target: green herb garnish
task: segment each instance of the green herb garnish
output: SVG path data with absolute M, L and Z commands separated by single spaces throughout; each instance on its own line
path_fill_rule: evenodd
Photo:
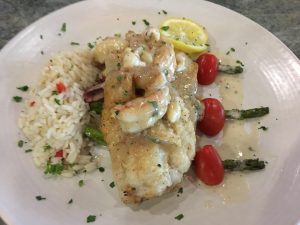
M 262 129 L 264 131 L 268 130 L 268 127 L 262 126 L 257 129 Z
M 19 96 L 14 96 L 13 99 L 15 102 L 21 102 L 23 98 Z
M 44 172 L 44 174 L 60 175 L 64 169 L 64 165 L 61 163 L 51 164 L 49 160 L 47 163 L 47 164 L 46 168 Z
M 39 195 L 35 197 L 37 199 L 35 200 L 41 201 L 42 200 L 46 200 L 46 198 Z
M 181 187 L 179 188 L 177 193 L 180 194 L 184 193 L 183 192 L 183 188 Z
M 182 214 L 177 215 L 176 217 L 174 217 L 176 220 L 180 220 L 184 218 L 184 215 Z
M 96 101 L 98 102 L 93 102 L 89 103 L 90 111 L 93 111 L 97 114 L 101 114 L 101 113 L 103 109 L 103 102 L 101 101 Z
M 147 26 L 151 25 L 150 24 L 146 19 L 143 19 L 144 24 Z
M 18 147 L 22 148 L 24 143 L 24 141 L 23 140 L 19 140 L 18 143 Z
M 102 145 L 106 145 L 106 142 L 104 141 L 104 137 L 102 132 L 101 131 L 91 127 L 87 127 L 83 130 L 83 134 L 87 137 L 90 138 L 90 139 L 98 144 Z
M 43 35 L 40 35 L 40 39 L 43 39 Z
M 56 104 L 61 105 L 60 100 L 56 98 L 54 100 Z
M 136 25 L 136 21 L 132 21 L 132 25 Z
M 78 184 L 81 188 L 84 184 L 84 181 L 83 180 L 79 180 Z
M 52 95 L 58 95 L 58 93 L 55 89 L 53 92 L 52 90 Z
M 94 222 L 96 220 L 96 216 L 94 215 L 90 215 L 86 218 L 86 222 L 89 223 Z
M 105 170 L 105 168 L 103 167 L 99 167 L 98 169 L 102 174 Z
M 90 49 L 94 48 L 94 45 L 93 44 L 89 42 L 88 44 L 87 44 Z
M 51 146 L 47 144 L 43 147 L 44 151 L 50 150 L 51 148 Z
M 163 10 L 161 11 L 166 15 L 167 15 L 167 11 Z
M 34 151 L 32 149 L 29 149 L 25 150 L 25 153 L 28 153 Z
M 81 45 L 77 42 L 71 42 L 70 45 Z
M 61 27 L 61 30 L 62 32 L 66 32 L 66 23 L 63 23 Z
M 18 87 L 16 88 L 24 92 L 28 91 L 29 88 L 26 84 L 25 86 Z
M 112 188 L 116 187 L 115 186 L 115 184 L 116 183 L 112 182 L 108 185 Z
M 70 199 L 68 202 L 68 204 L 72 204 L 73 203 L 73 199 Z
M 169 30 L 169 26 L 165 26 L 161 27 L 161 30 L 165 31 Z

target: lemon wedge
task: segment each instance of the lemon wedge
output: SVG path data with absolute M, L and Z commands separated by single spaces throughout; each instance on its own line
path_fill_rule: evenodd
M 174 19 L 168 19 L 162 22 L 160 26 L 160 31 L 161 35 L 172 43 L 176 49 L 180 50 L 186 53 L 199 53 L 205 51 L 207 48 L 208 36 L 203 26 L 199 25 L 194 22 L 190 20 L 173 18 Z

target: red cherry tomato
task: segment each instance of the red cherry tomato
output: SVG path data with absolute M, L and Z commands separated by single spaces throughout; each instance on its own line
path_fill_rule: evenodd
M 208 136 L 214 136 L 218 134 L 223 128 L 224 127 L 225 119 L 224 109 L 220 101 L 216 99 L 212 98 L 206 98 L 201 101 L 204 105 L 204 115 L 202 119 L 198 121 L 198 129 Z
M 56 84 L 56 89 L 58 93 L 61 93 L 65 91 L 66 90 L 66 86 L 61 82 L 60 82 Z
M 198 65 L 198 70 L 197 79 L 199 84 L 204 85 L 208 85 L 212 83 L 213 83 L 216 78 L 218 70 L 218 60 L 216 56 L 212 54 L 207 53 L 203 53 L 205 54 L 200 55 L 196 61 Z
M 63 157 L 63 150 L 59 150 L 55 153 L 55 157 Z
M 217 185 L 221 183 L 223 181 L 224 177 L 224 170 L 221 158 L 215 149 L 212 145 L 205 145 L 197 151 L 194 161 L 195 163 L 195 171 L 198 178 L 206 184 L 209 185 Z

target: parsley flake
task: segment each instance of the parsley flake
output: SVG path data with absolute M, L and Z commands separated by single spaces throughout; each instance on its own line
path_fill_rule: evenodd
M 81 45 L 77 42 L 72 42 L 69 44 L 74 46 L 75 45 Z
M 93 44 L 89 42 L 88 44 L 87 44 L 90 49 L 94 48 L 94 45 Z
M 166 15 L 167 15 L 167 11 L 163 10 L 161 11 Z
M 84 181 L 82 180 L 81 179 L 78 183 L 78 184 L 81 188 L 84 184 Z
M 68 202 L 68 204 L 72 204 L 73 203 L 73 199 L 70 199 Z
M 99 167 L 98 169 L 102 174 L 105 170 L 105 168 L 103 167 Z
M 165 31 L 169 30 L 169 26 L 163 26 L 162 25 L 161 30 Z
M 43 39 L 43 35 L 40 35 L 40 39 Z
M 15 102 L 21 102 L 23 98 L 19 96 L 14 96 L 13 99 Z
M 183 192 L 183 188 L 181 187 L 179 188 L 177 193 L 180 194 L 184 193 Z
M 89 215 L 86 219 L 87 224 L 88 223 L 95 222 L 96 218 L 96 216 L 94 215 Z
M 147 26 L 151 25 L 150 24 L 146 19 L 143 19 L 144 24 Z
M 60 100 L 56 98 L 54 100 L 56 104 L 61 105 Z
M 18 143 L 18 147 L 22 148 L 24 143 L 24 141 L 23 140 L 19 140 Z
M 262 126 L 257 129 L 262 129 L 263 131 L 267 131 L 268 129 L 268 127 Z
M 51 146 L 47 144 L 43 147 L 44 151 L 50 150 L 51 148 Z
M 61 30 L 62 32 L 66 32 L 66 23 L 63 23 L 61 27 Z
M 44 174 L 60 175 L 64 169 L 64 165 L 61 163 L 51 164 L 50 161 L 48 161 L 46 167 L 45 172 L 44 170 Z
M 25 153 L 28 153 L 34 151 L 32 149 L 29 149 L 25 150 Z
M 41 201 L 42 200 L 46 200 L 46 198 L 39 195 L 35 197 L 37 199 L 35 200 Z
M 26 84 L 25 86 L 18 87 L 16 88 L 24 92 L 28 91 L 29 88 Z
M 112 182 L 108 185 L 112 188 L 116 187 L 115 186 L 115 184 L 116 183 Z
M 182 214 L 177 215 L 176 217 L 174 217 L 176 220 L 180 220 L 184 218 L 184 215 Z
M 131 21 L 132 25 L 136 25 L 136 21 L 132 21 L 132 23 Z

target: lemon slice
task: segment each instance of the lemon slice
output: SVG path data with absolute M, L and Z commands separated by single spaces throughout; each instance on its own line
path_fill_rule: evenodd
M 199 53 L 205 51 L 207 48 L 208 36 L 203 26 L 199 25 L 194 22 L 190 20 L 184 19 L 178 19 L 174 18 L 166 20 L 162 23 L 160 27 L 160 31 L 161 35 L 171 42 L 174 46 L 177 49 L 187 53 Z

